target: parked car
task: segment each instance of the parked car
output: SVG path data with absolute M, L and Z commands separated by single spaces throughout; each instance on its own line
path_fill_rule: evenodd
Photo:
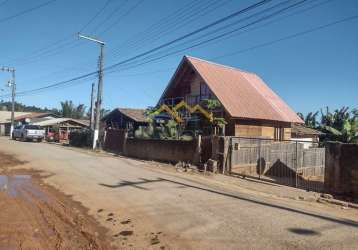
M 12 137 L 14 140 L 19 139 L 26 141 L 29 140 L 36 140 L 39 142 L 41 142 L 44 138 L 45 134 L 45 130 L 40 127 L 41 126 L 33 125 L 22 125 L 15 127 Z

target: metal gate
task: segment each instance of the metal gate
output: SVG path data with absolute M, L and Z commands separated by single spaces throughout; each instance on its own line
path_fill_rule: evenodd
M 232 137 L 230 141 L 230 165 L 229 170 L 231 175 L 239 175 L 268 181 L 315 191 L 323 191 L 325 148 L 319 148 L 317 143 L 302 141 L 277 141 L 270 139 L 238 137 Z

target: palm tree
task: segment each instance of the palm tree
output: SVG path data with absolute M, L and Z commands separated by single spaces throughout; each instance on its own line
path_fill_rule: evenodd
M 312 112 L 308 113 L 305 119 L 305 123 L 307 127 L 314 128 L 318 127 L 317 126 L 317 117 L 319 113 L 318 111 L 314 113 Z
M 318 124 L 317 117 L 319 113 L 318 111 L 314 113 L 313 112 L 309 112 L 306 116 L 306 118 L 302 113 L 298 112 L 297 115 L 305 122 L 305 126 L 312 128 L 317 128 L 318 126 Z
M 77 119 L 81 119 L 83 118 L 85 113 L 85 109 L 86 109 L 84 104 L 80 104 L 77 106 L 74 105 L 72 101 L 71 101 L 65 100 L 67 101 L 61 102 L 61 113 L 63 117 L 73 118 Z

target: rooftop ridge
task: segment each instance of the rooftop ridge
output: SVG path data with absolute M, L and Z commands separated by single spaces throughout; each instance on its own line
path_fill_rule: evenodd
M 245 73 L 257 75 L 256 73 L 245 70 L 244 70 L 240 68 L 235 67 L 222 64 L 210 61 L 200 58 L 187 55 L 184 56 L 189 59 L 193 59 L 208 63 L 214 65 L 226 68 L 235 70 Z

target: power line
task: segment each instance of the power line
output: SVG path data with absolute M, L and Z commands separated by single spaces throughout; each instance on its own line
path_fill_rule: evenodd
M 70 49 L 81 46 L 81 44 L 76 42 L 72 40 L 73 38 L 62 44 L 60 42 L 56 47 L 52 48 L 50 48 L 30 57 L 24 58 L 21 63 L 18 63 L 17 66 L 21 66 L 36 62 L 42 60 L 43 60 L 44 57 L 51 57 L 56 55 L 62 53 L 65 48 Z
M 95 33 L 101 26 L 112 18 L 115 13 L 116 13 L 125 7 L 125 6 L 128 2 L 130 0 L 124 0 L 124 3 L 120 3 L 120 5 L 111 12 L 103 21 L 96 25 L 96 27 L 92 29 L 90 33 Z
M 248 27 L 260 22 L 268 19 L 274 16 L 279 14 L 288 9 L 296 6 L 308 0 L 303 0 L 299 2 L 279 10 L 271 14 L 258 19 L 250 23 L 240 27 L 221 34 L 211 38 L 189 46 L 166 54 L 157 58 L 149 60 L 149 61 L 144 63 L 140 63 L 140 65 L 157 60 L 164 57 L 176 54 L 183 51 L 197 47 L 216 40 L 236 32 L 240 30 Z M 105 69 L 107 70 L 113 68 L 126 63 L 128 62 L 128 58 L 127 61 L 121 62 L 110 66 Z M 168 47 L 165 45 L 161 45 L 163 46 L 156 47 L 159 48 Z M 150 53 L 146 52 L 145 52 L 140 55 L 147 55 Z M 183 39 L 179 38 L 174 40 L 172 41 L 179 41 Z M 154 55 L 150 55 L 143 59 L 147 59 Z M 156 48 L 155 48 L 150 51 L 153 52 L 157 50 Z M 138 58 L 140 56 L 135 56 L 133 60 Z M 173 42 L 166 43 L 170 45 L 173 44 L 171 43 Z M 160 55 L 160 52 L 156 53 Z M 183 36 L 184 37 L 188 35 Z
M 292 35 L 275 40 L 242 50 L 228 54 L 227 54 L 220 56 L 220 58 L 222 57 L 234 55 L 236 53 L 242 53 L 246 51 L 270 45 L 278 42 L 296 37 L 322 29 L 345 22 L 347 22 L 358 18 L 358 15 L 354 15 L 356 16 L 353 16 L 342 19 L 323 25 L 304 31 L 296 33 Z M 61 86 L 61 84 L 68 83 L 87 77 L 91 76 L 92 73 L 85 75 L 70 79 L 71 80 L 64 81 L 51 85 L 37 89 L 32 89 L 34 90 L 20 92 L 19 94 L 24 95 L 28 93 L 34 92 L 45 89 L 50 88 L 53 86 Z M 154 59 L 158 61 L 158 58 Z M 162 58 L 164 57 L 163 55 Z M 144 62 L 147 63 L 149 62 Z M 107 72 L 110 73 L 112 72 Z
M 358 18 L 358 14 L 357 16 L 353 16 L 324 25 L 301 32 L 298 33 L 293 35 L 276 40 L 272 41 L 252 47 L 242 50 L 238 51 L 237 54 L 241 53 L 258 48 L 270 45 L 278 42 L 296 37 L 304 34 L 313 32 L 317 30 L 329 27 L 340 23 L 349 21 Z M 144 62 L 138 63 L 135 65 L 130 66 L 125 69 L 120 69 L 122 70 L 126 70 L 141 66 L 151 62 L 157 61 L 166 57 L 180 53 L 185 50 L 196 47 L 197 47 L 202 44 L 201 43 L 186 47 L 186 48 L 175 51 L 159 56 L 155 58 L 148 58 L 148 60 Z M 116 71 L 117 70 L 113 70 L 106 73 L 111 73 Z
M 214 57 L 213 59 L 217 59 L 225 57 L 227 57 L 242 53 L 256 49 L 268 46 L 287 40 L 291 39 L 311 33 L 317 31 L 345 22 L 351 21 L 358 18 L 358 15 L 354 15 L 356 16 L 352 16 L 342 19 L 323 25 L 316 27 L 303 31 L 292 34 L 284 37 L 267 42 L 263 43 L 244 49 L 240 50 Z
M 37 51 L 34 55 L 30 57 L 20 58 L 22 62 L 17 65 L 25 65 L 36 62 L 43 59 L 43 57 L 51 57 L 60 54 L 65 50 L 63 49 L 71 49 L 83 46 L 83 44 L 74 41 L 73 42 L 73 37 L 78 34 L 72 34 L 71 36 L 72 38 L 62 39 L 52 44 Z M 84 25 L 82 27 L 80 30 L 83 30 L 87 28 L 104 10 L 112 0 L 107 0 L 107 1 L 99 11 Z M 17 60 L 19 59 L 14 59 Z
M 279 18 L 273 21 L 269 22 L 268 22 L 264 25 L 250 29 L 245 31 L 246 32 L 254 30 L 265 26 L 283 19 L 306 11 L 317 7 L 332 1 L 334 0 L 326 0 L 326 1 L 319 3 L 302 10 L 293 13 L 285 16 L 283 18 Z M 224 27 L 221 27 L 213 31 L 211 31 L 197 38 L 195 38 L 189 41 L 187 41 L 179 45 L 180 46 L 184 45 L 197 40 L 221 30 L 222 30 L 240 22 L 245 21 L 242 19 L 235 22 Z M 266 10 L 262 11 L 262 13 L 258 13 L 254 14 L 249 17 L 248 18 L 256 16 L 265 12 L 268 10 L 272 10 L 277 7 L 286 3 L 290 2 L 292 0 L 289 0 L 285 2 L 282 2 Z M 299 7 L 305 1 L 301 1 L 294 5 Z M 236 36 L 238 35 L 236 34 L 233 35 L 228 37 Z M 242 32 L 238 34 L 241 34 L 245 32 L 243 32 Z M 292 6 L 289 7 L 292 8 Z M 224 39 L 219 39 L 222 40 Z
M 284 5 L 293 0 L 287 0 L 287 1 L 279 3 L 273 6 L 256 13 L 242 19 L 240 19 L 232 23 L 225 25 L 225 27 L 220 27 L 214 30 L 208 32 L 200 36 L 190 40 L 177 45 L 175 47 L 169 48 L 165 51 L 160 51 L 153 55 L 151 55 L 143 59 L 147 59 L 161 54 L 169 51 L 170 52 L 173 48 L 187 45 L 213 34 L 217 33 L 237 24 L 241 22 L 246 21 L 256 16 L 259 16 L 267 12 L 274 10 L 282 5 Z M 281 13 L 291 8 L 296 7 L 308 0 L 303 0 L 301 1 L 296 3 L 282 9 L 281 9 L 270 15 L 260 19 L 252 23 L 250 23 L 244 26 L 234 30 L 234 33 L 235 32 L 253 25 L 259 22 L 261 22 L 272 17 Z M 225 36 L 228 34 L 219 35 L 219 36 L 199 43 L 199 45 L 213 41 Z M 192 47 L 192 46 L 179 50 L 178 52 L 185 50 Z
M 170 18 L 175 18 L 176 21 L 179 16 L 184 12 L 185 13 L 189 12 L 186 10 L 198 9 L 196 8 L 201 6 L 201 1 L 199 0 L 195 0 L 197 1 L 192 1 L 188 4 L 183 7 L 176 10 L 172 13 L 169 15 L 162 18 L 157 22 L 153 24 L 148 27 L 143 31 L 139 32 L 133 36 L 122 43 L 121 46 L 123 45 L 123 46 L 135 41 L 139 38 L 152 33 L 153 32 L 157 29 L 163 27 L 160 25 L 166 24 L 169 22 Z M 200 4 L 197 7 L 196 5 Z
M 202 4 L 199 2 L 192 2 L 196 5 L 187 6 L 188 10 L 184 9 L 185 11 L 180 12 L 179 15 L 175 15 L 172 19 L 166 19 L 163 23 L 152 30 L 153 31 L 144 32 L 145 35 L 140 36 L 132 42 L 128 42 L 128 40 L 123 45 L 116 49 L 112 51 L 112 56 L 124 53 L 121 51 L 126 50 L 135 49 L 139 47 L 143 44 L 147 44 L 148 42 L 152 42 L 162 38 L 173 30 L 177 30 L 181 28 L 185 25 L 192 22 L 192 21 L 201 17 L 220 7 L 233 0 L 226 1 L 225 3 L 221 4 L 220 1 L 215 0 L 213 1 L 207 1 Z M 201 13 L 206 10 L 209 10 L 203 13 Z M 161 23 L 162 21 L 157 22 Z M 148 36 L 151 35 L 151 37 Z
M 222 18 L 200 28 L 186 34 L 175 39 L 158 46 L 147 51 L 139 54 L 130 58 L 117 63 L 113 64 L 110 66 L 106 67 L 105 71 L 106 70 L 114 68 L 118 66 L 134 60 L 138 58 L 142 57 L 156 51 L 169 46 L 187 38 L 197 34 L 210 28 L 222 23 L 235 17 L 239 15 L 247 12 L 251 10 L 259 7 L 272 1 L 273 0 L 263 0 L 247 7 Z
M 34 56 L 30 57 L 31 58 L 26 57 L 13 59 L 14 60 L 21 60 L 21 63 L 17 65 L 25 65 L 36 62 L 43 59 L 43 57 L 51 57 L 59 54 L 62 53 L 65 48 L 71 49 L 79 46 L 83 44 L 76 44 L 73 46 L 71 46 L 73 42 L 73 38 L 69 38 L 65 40 L 66 44 L 60 43 L 64 41 L 62 39 L 56 42 L 38 50 L 34 51 Z M 102 24 L 108 19 L 112 16 L 111 15 L 116 11 L 113 11 Z M 194 6 L 189 5 L 185 5 L 189 8 Z M 88 23 L 92 20 L 94 19 L 92 17 L 91 20 L 86 23 Z M 94 15 L 97 16 L 98 18 L 98 15 Z M 70 35 L 72 36 L 76 35 L 74 34 L 75 35 Z M 194 9 L 196 8 L 191 8 Z M 67 41 L 70 40 L 69 42 Z
M 20 16 L 24 15 L 33 11 L 35 11 L 52 3 L 58 0 L 51 0 L 49 1 L 48 1 L 39 5 L 33 7 L 22 11 L 10 16 L 0 19 L 0 23 L 8 21 Z
M 70 36 L 68 35 L 54 42 L 50 43 L 45 46 L 38 49 L 34 50 L 30 53 L 33 55 L 29 57 L 29 56 L 14 58 L 7 59 L 13 62 L 18 61 L 22 61 L 29 58 L 36 57 L 39 55 L 37 54 L 41 54 L 49 50 L 53 47 L 58 46 L 56 45 L 60 44 L 64 42 L 69 42 L 67 41 L 71 40 Z
M 230 38 L 235 37 L 244 33 L 256 30 L 267 26 L 268 25 L 275 23 L 282 20 L 283 19 L 299 14 L 303 14 L 302 13 L 312 9 L 328 3 L 334 0 L 326 0 L 326 1 L 316 4 L 307 8 L 303 9 L 300 10 L 281 17 L 275 19 L 267 22 L 262 25 L 251 28 L 239 33 L 230 35 L 224 38 L 217 40 L 216 42 L 226 39 Z
M 213 11 L 214 11 L 228 3 L 232 1 L 232 0 L 225 1 L 221 4 L 220 1 L 215 0 L 211 2 L 209 0 L 206 5 L 201 5 L 197 8 L 192 8 L 183 15 L 173 19 L 174 23 L 172 22 L 166 22 L 166 26 L 165 26 L 158 30 L 153 36 L 148 38 L 144 37 L 142 39 L 127 45 L 127 46 L 122 48 L 124 49 L 118 48 L 112 52 L 112 57 L 115 57 L 120 54 L 122 55 L 124 50 L 126 51 L 139 49 L 143 44 L 150 42 L 154 42 L 160 39 L 163 39 L 164 36 L 170 34 L 174 30 L 178 30 L 188 24 L 199 18 L 208 14 Z M 169 27 L 170 29 L 166 28 Z
M 107 0 L 103 6 L 102 5 L 102 9 L 101 7 L 98 12 L 96 12 L 94 16 L 91 18 L 90 19 L 79 31 L 80 33 L 82 32 L 95 20 L 104 10 L 112 0 Z
M 259 2 L 258 2 L 247 7 L 215 21 L 198 29 L 171 41 L 156 47 L 146 52 L 145 52 L 133 57 L 117 63 L 105 68 L 106 71 L 110 69 L 112 69 L 118 66 L 134 60 L 143 56 L 147 55 L 160 49 L 168 46 L 198 33 L 210 28 L 237 16 L 241 14 L 245 13 L 251 10 L 259 7 L 264 4 L 268 3 L 273 0 L 264 0 Z M 78 76 L 71 79 L 52 84 L 51 85 L 36 89 L 29 91 L 31 92 L 38 90 L 40 90 L 45 89 L 64 84 L 70 82 L 74 81 L 90 76 L 97 74 L 97 71 L 93 71 L 95 72 L 88 73 L 84 75 Z M 30 92 L 28 91 L 24 91 L 20 93 L 25 93 Z
M 1 6 L 7 3 L 9 0 L 5 0 L 1 2 L 0 5 Z
M 83 45 L 79 43 L 72 46 L 70 46 L 74 43 L 72 37 L 76 35 L 77 34 L 73 34 L 70 38 L 62 39 L 51 44 L 43 48 L 33 51 L 34 55 L 30 57 L 26 57 L 11 59 L 15 61 L 20 60 L 21 60 L 21 63 L 17 65 L 23 65 L 28 65 L 27 64 L 36 62 L 43 59 L 43 57 L 51 57 L 59 54 L 62 53 L 65 48 L 70 49 L 72 49 L 80 46 Z M 87 22 L 87 24 L 94 20 L 95 17 L 99 17 L 97 12 L 96 15 Z M 186 7 L 195 7 L 193 6 L 189 6 L 189 5 Z M 110 13 L 113 14 L 114 12 Z M 82 26 L 85 27 L 86 25 Z M 196 8 L 191 8 L 194 9 Z
M 42 92 L 49 89 L 54 89 L 68 85 L 73 82 L 78 81 L 88 81 L 96 79 L 96 78 L 97 77 L 90 73 L 90 74 L 83 75 L 78 77 L 75 77 L 71 79 L 55 83 L 50 85 L 35 89 L 31 90 L 24 91 L 20 92 L 17 92 L 17 96 L 22 96 L 40 92 Z
M 12 61 L 16 61 L 21 60 L 21 63 L 17 66 L 36 62 L 43 59 L 43 57 L 48 57 L 60 54 L 61 53 L 67 48 L 68 49 L 72 49 L 84 45 L 81 43 L 76 43 L 73 39 L 77 34 L 78 33 L 74 33 L 50 44 L 40 49 L 34 51 L 32 56 L 12 59 Z M 107 0 L 106 2 L 99 11 L 95 13 L 95 15 L 90 18 L 79 30 L 83 30 L 89 26 L 104 10 L 112 0 Z
M 101 32 L 100 31 L 99 35 L 104 35 L 102 34 L 106 33 L 115 26 L 124 18 L 130 14 L 145 1 L 143 0 L 139 0 L 136 4 L 121 16 L 114 22 L 108 27 Z

